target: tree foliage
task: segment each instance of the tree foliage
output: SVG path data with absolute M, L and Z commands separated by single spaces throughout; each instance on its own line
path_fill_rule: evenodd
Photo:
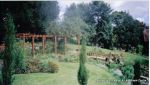
M 132 49 L 137 49 L 137 53 L 138 51 L 138 45 L 141 44 L 141 38 L 140 40 L 142 33 L 141 22 L 138 22 L 140 21 L 134 19 L 129 13 L 121 11 L 113 11 L 109 4 L 108 4 L 103 1 L 93 1 L 89 3 L 73 4 L 69 7 L 67 9 L 65 12 L 62 27 L 63 30 L 67 30 L 65 34 L 70 35 L 67 33 L 74 34 L 81 34 L 86 33 L 84 34 L 89 34 L 88 38 L 90 43 L 96 45 L 109 49 L 110 49 L 113 47 L 125 49 L 127 51 L 128 51 Z M 82 32 L 83 31 L 85 32 Z
M 83 34 L 81 31 L 82 31 L 82 29 L 86 32 L 83 32 L 90 35 L 88 37 L 91 42 L 95 44 L 100 44 L 98 45 L 104 44 L 105 48 L 109 48 L 111 47 L 112 39 L 112 31 L 113 33 L 112 27 L 110 21 L 110 12 L 112 11 L 109 5 L 105 3 L 102 1 L 93 1 L 92 3 L 86 4 L 82 3 L 77 5 L 73 4 L 69 7 L 65 13 L 65 17 L 66 16 L 64 20 L 65 22 L 67 21 L 66 18 L 71 20 L 69 22 L 71 26 L 70 27 L 68 26 L 66 27 L 72 28 L 73 31 L 75 28 L 75 32 Z M 82 28 L 86 27 L 88 28 L 84 29 Z M 70 22 L 72 21 L 73 23 Z M 79 18 L 81 19 L 78 19 Z M 78 27 L 79 26 L 81 27 Z M 79 29 L 81 30 L 78 30 Z
M 41 6 L 39 8 L 39 13 L 42 27 L 46 28 L 45 29 L 44 33 L 45 32 L 48 34 L 52 34 L 57 35 L 55 34 L 60 34 L 60 23 L 58 21 L 59 9 L 58 2 L 56 1 L 50 1 L 48 2 L 41 2 Z
M 60 23 L 56 21 L 49 21 L 49 23 L 48 23 L 46 28 L 45 31 L 47 34 L 60 35 L 61 35 L 62 31 L 60 28 Z
M 88 38 L 90 38 L 95 32 L 93 28 L 94 27 L 93 25 L 89 25 L 85 20 L 86 20 L 86 16 L 85 14 L 87 10 L 88 12 L 87 7 L 89 6 L 85 4 L 81 4 L 75 5 L 77 4 L 72 4 L 70 7 L 69 6 L 65 12 L 63 20 L 61 26 L 62 24 L 62 29 L 66 31 L 64 33 L 68 35 L 83 35 L 87 37 Z
M 1 17 L 0 20 L 4 19 L 3 18 L 3 16 L 1 15 L 5 14 L 6 9 L 7 11 L 8 9 L 10 13 L 11 13 L 14 18 L 14 22 L 17 30 L 17 32 L 22 32 L 39 33 L 45 33 L 45 28 L 47 27 L 47 23 L 49 23 L 49 21 L 53 21 L 53 20 L 57 19 L 59 13 L 59 9 L 58 2 L 56 1 L 51 1 L 39 2 L 29 1 L 31 2 L 26 1 L 22 2 L 23 1 L 19 2 L 19 1 L 17 2 L 0 2 L 0 13 Z
M 89 30 L 89 26 L 79 17 L 78 16 L 76 17 L 69 17 L 64 19 L 64 22 L 62 22 L 62 27 L 64 34 L 69 35 L 80 35 L 85 34 L 83 35 L 88 35 L 87 31 Z
M 91 16 L 94 18 L 92 18 L 94 23 L 92 24 L 95 24 L 95 28 L 96 32 L 95 37 L 94 35 L 93 40 L 94 44 L 103 45 L 104 47 L 109 49 L 111 47 L 112 41 L 112 33 L 113 31 L 111 23 L 110 14 L 112 10 L 108 4 L 103 2 L 104 1 L 94 1 L 91 6 L 92 11 L 91 12 Z
M 141 33 L 142 29 L 140 27 L 140 22 L 136 20 L 133 19 L 132 16 L 125 12 L 121 12 L 123 11 L 119 12 L 113 12 L 112 14 L 113 22 L 115 26 L 114 27 L 114 32 L 113 32 L 116 36 L 117 34 L 117 38 L 116 42 L 118 46 L 116 47 L 120 47 L 126 49 L 127 52 L 130 48 L 131 50 L 131 47 L 135 47 L 136 48 L 140 42 L 140 36 L 142 35 Z
M 11 13 L 14 18 L 14 22 L 17 30 L 17 32 L 27 32 L 40 34 L 44 34 L 44 33 L 57 35 L 70 36 L 83 35 L 87 37 L 88 41 L 88 45 L 96 45 L 109 49 L 113 47 L 125 49 L 127 51 L 131 50 L 132 49 L 137 49 L 136 52 L 138 52 L 138 45 L 141 44 L 142 33 L 143 29 L 140 22 L 139 21 L 134 19 L 129 13 L 121 11 L 113 11 L 109 4 L 108 4 L 103 1 L 94 1 L 87 3 L 73 4 L 71 5 L 66 9 L 62 20 L 58 20 L 59 10 L 58 2 L 56 1 L 36 2 L 31 2 L 0 2 L 0 24 L 2 24 L 2 20 L 4 19 L 5 12 L 8 11 Z M 5 31 L 3 25 L 0 25 L 0 31 L 3 32 Z M 4 35 L 4 33 L 0 33 L 0 35 Z

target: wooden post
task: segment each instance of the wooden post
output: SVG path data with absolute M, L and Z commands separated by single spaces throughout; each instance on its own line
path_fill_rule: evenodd
M 54 37 L 55 41 L 54 46 L 55 54 L 57 54 L 57 36 L 55 35 Z
M 78 35 L 77 34 L 77 38 L 78 50 L 80 50 L 80 36 Z
M 64 54 L 66 54 L 66 49 L 67 37 L 65 35 L 64 40 Z
M 46 35 L 42 35 L 42 53 L 44 53 L 46 40 Z
M 45 46 L 44 48 L 45 37 L 46 36 L 42 35 L 42 53 L 44 53 L 44 50 Z
M 34 35 L 32 35 L 32 56 L 34 56 L 34 51 L 35 53 L 34 46 Z
M 44 35 L 44 51 L 46 48 L 46 35 Z
M 23 41 L 23 47 L 25 47 L 25 34 L 23 34 L 23 39 L 24 43 Z
M 23 40 L 25 43 L 25 34 L 23 34 Z

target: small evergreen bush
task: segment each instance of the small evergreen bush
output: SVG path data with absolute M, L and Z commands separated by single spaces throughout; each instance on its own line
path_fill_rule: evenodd
M 58 72 L 59 68 L 58 64 L 57 64 L 53 62 L 49 61 L 48 64 L 48 72 L 53 73 L 57 73 Z
M 88 74 L 87 70 L 85 66 L 86 58 L 86 43 L 84 38 L 82 38 L 82 46 L 80 52 L 79 66 L 80 64 L 79 68 L 78 73 L 78 81 L 80 85 L 87 85 L 88 79 Z
M 2 77 L 3 81 L 3 85 L 12 85 L 12 77 L 14 68 L 15 56 L 16 56 L 15 49 L 16 38 L 15 37 L 15 26 L 13 20 L 13 19 L 10 13 L 6 13 L 5 19 L 4 22 L 4 26 L 6 31 L 5 36 L 5 48 L 4 52 L 3 61 L 4 65 L 2 69 L 2 73 L 3 79 Z
M 126 65 L 121 68 L 121 69 L 124 76 L 124 79 L 133 79 L 134 75 L 134 69 L 132 65 Z

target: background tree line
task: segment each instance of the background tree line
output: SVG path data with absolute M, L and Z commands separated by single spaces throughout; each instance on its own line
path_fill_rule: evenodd
M 3 23 L 5 18 L 6 17 L 4 17 L 7 12 L 11 13 L 11 14 L 13 18 L 17 34 L 18 33 L 28 33 L 43 34 L 45 33 L 45 29 L 47 26 L 49 22 L 54 21 L 58 18 L 59 10 L 58 2 L 56 1 L 43 1 L 45 2 L 37 1 L 16 1 L 18 2 L 10 1 L 1 1 L 0 4 L 0 36 L 2 36 L 0 40 L 4 40 L 5 31 Z
M 64 22 L 68 21 L 65 19 L 72 19 L 68 22 L 71 23 L 77 21 L 73 19 L 71 18 L 76 17 L 77 17 L 81 19 L 82 23 L 84 22 L 84 26 L 88 28 L 86 29 L 80 25 L 77 26 L 81 26 L 80 29 L 81 30 L 84 29 L 85 34 L 87 34 L 89 42 L 87 44 L 97 46 L 109 49 L 117 48 L 118 49 L 123 49 L 126 51 L 130 51 L 134 49 L 135 51 L 135 52 L 139 53 L 139 51 L 143 48 L 139 47 L 144 43 L 143 40 L 143 31 L 146 27 L 148 30 L 148 25 L 147 27 L 144 23 L 137 20 L 132 17 L 128 12 L 124 11 L 113 11 L 113 10 L 110 6 L 110 5 L 102 1 L 94 1 L 90 3 L 73 4 L 69 7 L 67 9 L 64 16 Z M 75 26 L 76 27 L 72 29 L 74 29 L 77 27 Z M 79 30 L 75 30 L 78 31 L 80 31 Z M 80 32 L 75 32 L 78 33 Z M 71 21 L 73 22 L 70 22 Z
M 64 19 L 60 21 L 58 16 L 59 14 L 59 6 L 57 1 L 42 2 L 38 1 L 34 2 L 29 2 L 25 1 L 27 2 L 0 2 L 0 29 L 1 40 L 3 40 L 3 37 L 5 30 L 2 24 L 3 24 L 4 16 L 8 10 L 11 13 L 14 20 L 14 23 L 18 33 L 25 33 L 27 32 L 39 34 L 47 34 L 64 35 L 73 36 L 78 35 L 82 35 L 87 36 L 88 40 L 87 44 L 101 47 L 109 49 L 117 48 L 120 49 L 124 49 L 125 51 L 129 51 L 134 48 L 138 53 L 139 51 L 139 45 L 142 45 L 143 41 L 143 39 L 142 32 L 144 28 L 148 28 L 144 23 L 140 22 L 132 17 L 130 14 L 124 11 L 113 11 L 113 10 L 110 6 L 110 5 L 102 1 L 93 1 L 89 3 L 73 4 L 67 8 L 64 14 L 63 18 Z

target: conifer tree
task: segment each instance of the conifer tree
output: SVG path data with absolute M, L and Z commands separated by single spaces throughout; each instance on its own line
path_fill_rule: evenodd
M 6 13 L 6 15 L 4 19 L 4 26 L 6 31 L 5 36 L 5 48 L 3 62 L 4 63 L 3 66 L 4 64 L 2 71 L 3 81 L 3 85 L 13 85 L 11 84 L 12 82 L 13 68 L 14 64 L 15 54 L 15 26 L 13 20 L 13 19 L 10 13 Z
M 79 60 L 80 58 L 79 63 L 80 67 L 79 65 L 78 76 L 78 81 L 80 85 L 87 85 L 88 79 L 88 75 L 87 70 L 85 65 L 86 61 L 86 43 L 85 38 L 82 38 L 82 46 L 80 52 L 80 54 L 79 58 L 80 56 Z

